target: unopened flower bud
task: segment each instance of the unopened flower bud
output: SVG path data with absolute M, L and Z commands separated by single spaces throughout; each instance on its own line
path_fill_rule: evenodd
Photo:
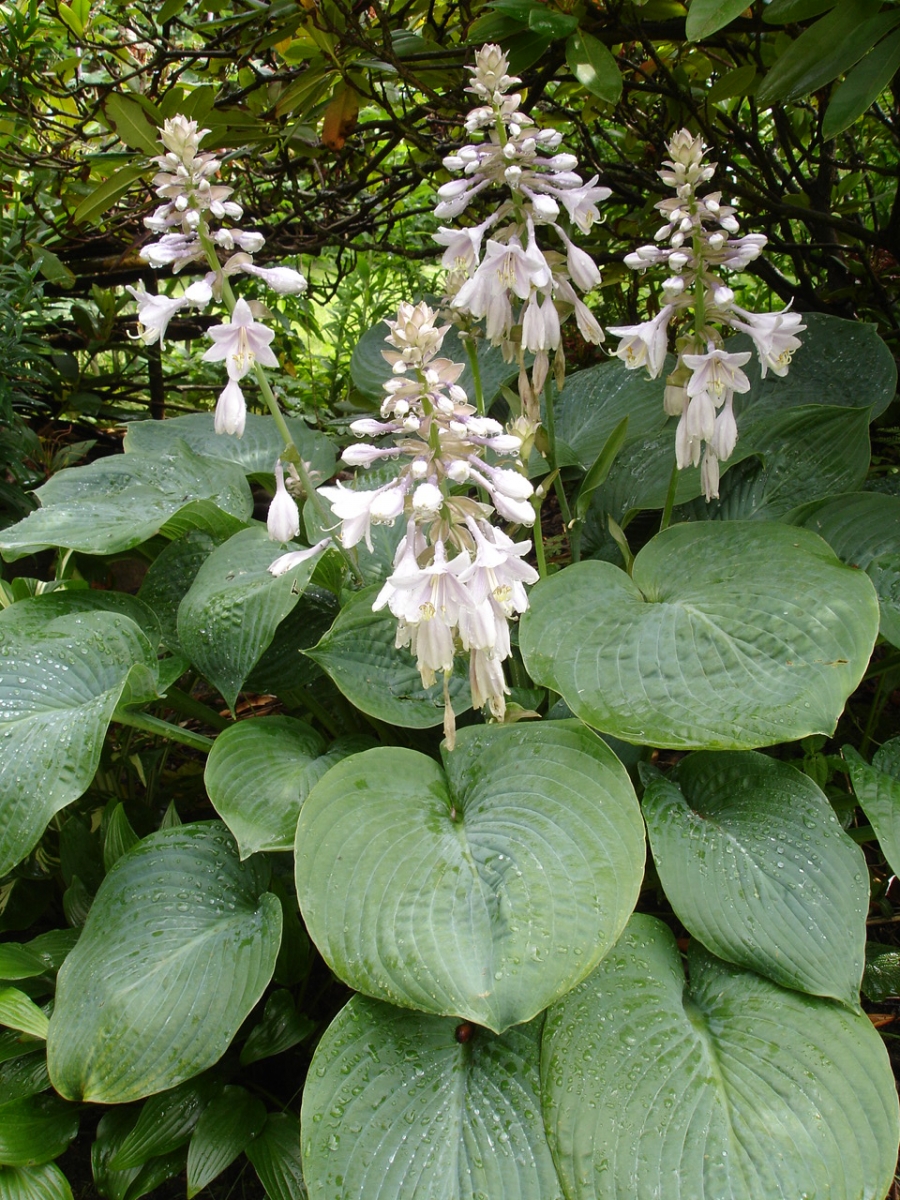
M 267 518 L 267 528 L 270 539 L 277 542 L 288 542 L 300 533 L 300 521 L 298 505 L 286 490 L 282 465 L 279 460 L 275 466 L 276 484 L 276 493 L 269 507 Z

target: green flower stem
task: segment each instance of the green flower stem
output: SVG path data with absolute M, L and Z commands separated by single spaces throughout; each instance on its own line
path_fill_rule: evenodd
M 532 504 L 535 510 L 536 516 L 534 531 L 534 545 L 538 571 L 541 579 L 547 578 L 548 573 L 544 547 L 541 520 L 541 510 L 543 498 L 536 495 L 532 498 Z
M 178 688 L 170 687 L 165 695 L 165 706 L 186 717 L 192 717 L 203 721 L 212 728 L 222 731 L 233 723 L 208 706 Z
M 479 415 L 485 416 L 485 402 L 477 351 L 477 346 L 473 339 L 466 337 L 465 346 L 473 376 L 476 406 Z
M 259 363 L 254 363 L 254 375 L 267 406 L 283 439 L 285 448 L 282 458 L 294 466 L 299 477 L 304 497 L 312 506 L 319 520 L 320 527 L 327 531 L 332 521 L 332 514 L 326 508 L 310 478 L 308 471 L 263 369 Z M 216 273 L 221 270 L 216 249 L 209 236 L 207 227 L 202 223 L 198 233 L 210 266 Z M 364 581 L 356 563 L 336 534 L 331 534 L 332 541 L 344 559 L 357 582 L 362 585 Z M 229 314 L 233 315 L 236 299 L 229 280 L 223 277 L 222 297 Z
M 679 471 L 677 461 L 673 466 L 660 525 L 660 532 L 668 528 L 671 519 L 677 487 Z
M 119 724 L 163 737 L 169 740 L 178 742 L 208 754 L 214 744 L 214 740 L 172 724 L 143 712 L 139 713 L 118 709 L 114 712 L 112 720 Z

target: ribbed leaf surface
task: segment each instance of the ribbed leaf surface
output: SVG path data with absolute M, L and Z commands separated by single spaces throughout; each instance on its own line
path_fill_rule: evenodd
M 354 997 L 327 1030 L 316 1051 L 304 1093 L 301 1121 L 304 1173 L 311 1200 L 473 1200 L 474 1196 L 500 1200 L 562 1200 L 541 1119 L 538 1069 L 540 1020 L 497 1036 L 470 1026 L 460 1029 L 454 1020 L 406 1012 L 364 997 Z
M 271 978 L 280 941 L 281 909 L 276 897 L 264 892 L 269 872 L 264 862 L 240 863 L 231 835 L 217 822 L 174 827 L 151 835 L 118 860 L 99 889 L 81 937 L 59 972 L 56 1004 L 48 1038 L 48 1065 L 55 1088 L 64 1096 L 97 1102 L 122 1103 L 168 1089 L 209 1067 L 220 1058 Z
M 542 1082 L 545 1122 L 568 1200 L 800 1200 L 882 1200 L 893 1178 L 898 1137 L 898 1102 L 887 1054 L 867 1016 L 830 1001 L 801 995 L 715 959 L 694 944 L 688 955 L 689 985 L 672 932 L 652 917 L 635 916 L 620 941 L 588 979 L 547 1013 L 542 1050 Z
M 581 562 L 535 585 L 520 631 L 520 648 L 532 679 L 559 692 L 575 714 L 596 728 L 633 743 L 679 748 L 744 749 L 832 731 L 847 699 L 865 671 L 878 629 L 878 605 L 873 586 L 863 573 L 846 568 L 817 536 L 773 522 L 675 525 L 656 537 L 636 555 L 632 577 L 607 562 Z
M 528 1020 L 582 979 L 616 940 L 636 902 L 644 861 L 643 828 L 628 774 L 602 740 L 572 721 L 463 729 L 453 752 L 444 752 L 444 769 L 421 753 L 399 748 L 377 748 L 338 763 L 310 793 L 301 811 L 295 850 L 298 898 L 310 935 L 333 970 L 351 987 L 400 1005 L 468 1019 L 498 1031 Z
M 758 753 L 700 753 L 687 757 L 669 777 L 649 772 L 642 805 L 655 861 L 666 895 L 684 926 L 716 956 L 763 974 L 780 984 L 857 1005 L 865 952 L 868 879 L 863 852 L 842 830 L 829 800 L 809 777 L 787 764 Z

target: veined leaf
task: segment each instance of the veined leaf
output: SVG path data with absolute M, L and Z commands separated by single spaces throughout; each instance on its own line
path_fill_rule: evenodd
M 141 151 L 150 156 L 157 156 L 165 151 L 159 140 L 157 131 L 150 122 L 140 104 L 121 93 L 111 93 L 104 102 L 104 112 L 114 127 L 119 139 L 132 149 Z
M 690 0 L 685 28 L 687 40 L 695 42 L 700 41 L 728 25 L 749 6 L 742 0 Z
M 568 567 L 536 585 L 520 627 L 520 648 L 533 680 L 560 693 L 574 713 L 596 728 L 632 743 L 679 748 L 748 749 L 817 733 L 831 733 L 847 699 L 863 675 L 877 633 L 878 613 L 876 593 L 867 577 L 844 566 L 816 536 L 772 522 L 721 522 L 673 526 L 651 540 L 636 556 L 631 577 L 608 562 L 582 562 Z
M 646 785 L 642 805 L 656 865 L 667 896 L 682 924 L 712 952 L 727 961 L 756 971 L 784 986 L 858 1005 L 864 959 L 869 882 L 863 852 L 841 829 L 829 800 L 809 777 L 788 764 L 757 753 L 701 753 L 688 756 L 669 777 L 642 767 Z
M 335 765 L 311 791 L 301 810 L 295 850 L 298 901 L 310 935 L 328 964 L 349 986 L 399 1005 L 466 1019 L 498 1031 L 533 1017 L 585 975 L 614 942 L 635 904 L 643 871 L 643 830 L 628 774 L 603 741 L 574 721 L 460 729 L 455 750 L 443 752 L 444 770 L 428 757 L 408 749 L 379 747 Z
M 280 941 L 281 909 L 277 899 L 265 891 L 269 870 L 261 859 L 241 864 L 233 841 L 225 828 L 216 822 L 179 826 L 150 835 L 117 862 L 100 887 L 80 939 L 60 971 L 56 1001 L 48 1038 L 48 1067 L 56 1090 L 68 1097 L 117 1104 L 161 1092 L 205 1070 L 220 1058 L 271 978 Z M 126 1040 L 118 1035 L 124 1027 L 132 1031 Z
M 304 1172 L 311 1200 L 363 1197 L 367 1200 L 471 1200 L 476 1196 L 499 1200 L 563 1200 L 540 1115 L 538 1060 L 541 1019 L 497 1035 L 453 1020 L 400 1010 L 357 995 L 341 1012 L 319 1042 L 304 1091 L 301 1119 Z
M 0 1167 L 0 1192 L 5 1200 L 73 1200 L 71 1187 L 59 1167 L 53 1161 L 31 1167 Z
M 665 1199 L 793 1200 L 804 1195 L 840 1200 L 882 1200 L 893 1178 L 900 1127 L 896 1091 L 884 1045 L 866 1015 L 833 1002 L 787 990 L 754 974 L 721 963 L 693 943 L 688 952 L 688 983 L 673 935 L 659 920 L 635 915 L 620 941 L 591 976 L 547 1013 L 542 1049 L 542 1081 L 545 1123 L 568 1200 L 615 1200 L 656 1196 Z

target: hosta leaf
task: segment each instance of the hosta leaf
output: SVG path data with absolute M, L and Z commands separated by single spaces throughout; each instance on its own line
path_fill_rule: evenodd
M 316 1024 L 297 1012 L 291 993 L 286 989 L 278 989 L 270 995 L 266 1003 L 264 1015 L 260 1023 L 253 1028 L 241 1052 L 240 1061 L 243 1066 L 289 1049 L 312 1034 L 316 1028 Z
M 385 340 L 389 332 L 387 325 L 382 320 L 363 334 L 351 357 L 350 371 L 353 384 L 368 400 L 380 403 L 384 398 L 383 384 L 392 377 L 392 367 L 383 359 L 382 351 L 391 349 Z M 482 339 L 476 343 L 481 381 L 485 403 L 488 408 L 503 385 L 518 376 L 518 365 L 504 362 L 501 351 Z M 466 365 L 458 382 L 474 404 L 475 386 L 468 355 L 455 328 L 451 328 L 445 336 L 441 350 L 441 356 Z
M 226 1086 L 219 1097 L 213 1100 L 200 1116 L 190 1141 L 187 1163 L 187 1193 L 189 1200 L 231 1164 L 245 1148 L 249 1141 L 260 1133 L 266 1121 L 266 1109 L 264 1103 L 239 1086 Z
M 42 506 L 14 526 L 2 531 L 0 550 L 9 561 L 48 547 L 61 546 L 92 554 L 104 555 L 130 549 L 156 534 L 181 510 L 198 500 L 213 500 L 220 509 L 242 521 L 250 518 L 253 500 L 245 477 L 236 465 L 200 457 L 178 439 L 164 453 L 112 455 L 82 467 L 61 470 L 35 492 Z
M 870 460 L 869 413 L 863 409 L 818 405 L 792 408 L 748 422 L 750 426 L 733 457 L 734 464 L 721 479 L 720 500 L 708 503 L 701 497 L 679 512 L 691 520 L 718 520 L 779 519 L 799 505 L 836 491 L 848 491 L 863 484 Z
M 804 506 L 787 516 L 791 522 L 812 530 L 824 538 L 842 561 L 869 574 L 878 594 L 880 610 L 880 633 L 895 645 L 900 645 L 900 595 L 893 585 L 900 567 L 900 497 L 873 492 L 860 492 L 830 497 Z
M 299 1125 L 297 1118 L 286 1113 L 270 1113 L 262 1132 L 247 1144 L 245 1152 L 264 1187 L 269 1200 L 305 1200 L 306 1195 L 301 1164 Z
M 161 635 L 160 623 L 152 609 L 139 598 L 120 592 L 80 588 L 60 590 L 36 596 L 18 602 L 0 611 L 0 631 L 7 633 L 29 634 L 38 633 L 56 618 L 81 613 L 104 611 L 119 613 L 137 624 L 154 647 L 158 646 Z
M 869 941 L 866 947 L 866 963 L 862 986 L 862 991 L 868 999 L 877 1002 L 900 995 L 900 951 L 897 947 Z
M 0 1167 L 0 1194 L 7 1200 L 72 1200 L 72 1191 L 67 1179 L 55 1163 L 47 1162 L 35 1167 Z
M 178 607 L 193 582 L 200 567 L 221 541 L 203 530 L 195 529 L 167 545 L 151 565 L 142 582 L 138 598 L 156 614 L 161 630 L 162 643 L 175 653 L 180 651 L 177 629 Z
M 364 713 L 403 728 L 427 728 L 441 724 L 444 715 L 442 682 L 438 682 L 429 689 L 424 688 L 413 656 L 407 648 L 395 648 L 397 621 L 386 609 L 374 613 L 371 606 L 379 592 L 378 586 L 361 590 L 344 606 L 331 629 L 307 655 L 324 669 L 344 695 Z M 459 664 L 448 684 L 453 711 L 458 715 L 472 706 L 469 685 L 460 659 Z
M 461 729 L 454 751 L 444 751 L 444 769 L 421 753 L 399 748 L 377 748 L 338 763 L 310 793 L 301 811 L 295 848 L 298 900 L 311 937 L 334 972 L 353 988 L 403 1006 L 467 1019 L 497 1031 L 528 1020 L 583 978 L 614 942 L 635 904 L 643 871 L 643 830 L 628 774 L 602 740 L 575 722 Z
M 318 1045 L 304 1092 L 301 1119 L 304 1172 L 311 1200 L 344 1200 L 351 1197 L 369 1200 L 472 1200 L 473 1196 L 512 1200 L 563 1200 L 541 1120 L 538 1063 L 541 1020 L 512 1029 L 500 1036 L 444 1018 L 406 1012 L 358 995 L 341 1011 Z
M 242 859 L 260 850 L 292 850 L 301 803 L 319 774 L 310 770 L 325 751 L 325 742 L 310 726 L 294 718 L 275 716 L 241 721 L 223 732 L 216 740 L 208 758 L 204 777 L 208 793 L 216 810 L 231 830 L 238 844 Z
M 215 433 L 213 413 L 197 413 L 165 420 L 135 422 L 128 425 L 124 445 L 126 453 L 142 452 L 154 456 L 166 451 L 180 438 L 195 452 L 207 458 L 235 464 L 247 474 L 273 474 L 276 461 L 284 451 L 284 442 L 273 417 L 248 413 L 243 435 L 239 438 Z M 307 466 L 321 481 L 330 478 L 334 471 L 336 456 L 332 442 L 323 434 L 311 429 L 303 420 L 286 417 L 286 423 Z
M 0 624 L 0 810 L 0 874 L 4 874 L 34 847 L 52 816 L 83 794 L 93 778 L 99 763 L 103 739 L 110 720 L 126 689 L 131 699 L 155 695 L 156 655 L 146 637 L 129 618 L 109 612 L 93 612 L 50 620 L 41 631 L 9 632 Z
M 280 939 L 281 909 L 276 897 L 264 892 L 269 872 L 263 861 L 240 862 L 232 838 L 224 827 L 216 822 L 180 826 L 152 834 L 117 862 L 99 889 L 80 940 L 59 972 L 56 1004 L 48 1037 L 48 1065 L 55 1088 L 64 1096 L 97 1102 L 122 1103 L 168 1089 L 208 1068 L 220 1058 L 271 978 Z
M 79 1120 L 77 1108 L 56 1096 L 44 1095 L 33 1095 L 0 1103 L 0 1165 L 20 1167 L 38 1165 L 52 1160 L 64 1151 L 78 1132 Z
M 844 833 L 826 796 L 807 775 L 787 764 L 757 753 L 697 753 L 682 761 L 669 778 L 648 770 L 643 809 L 655 861 L 667 898 L 688 931 L 719 957 L 762 974 L 783 985 L 857 1005 L 865 952 L 868 878 L 862 850 Z
M 46 1067 L 46 1052 L 42 1049 L 36 1052 L 26 1054 L 0 1064 L 0 1095 L 5 1101 L 32 1096 L 49 1089 L 50 1082 Z
M 842 752 L 849 768 L 854 791 L 858 801 L 875 832 L 882 850 L 893 872 L 900 872 L 900 738 L 894 738 L 884 744 L 874 756 L 872 764 L 868 765 L 855 748 L 846 745 Z
M 187 1142 L 201 1114 L 213 1098 L 221 1093 L 221 1083 L 206 1074 L 194 1079 L 190 1079 L 170 1090 L 150 1097 L 142 1106 L 138 1119 L 109 1161 L 113 1170 L 122 1170 L 141 1166 L 152 1158 L 172 1151 Z
M 632 743 L 681 748 L 746 749 L 833 730 L 845 702 L 863 675 L 877 633 L 878 611 L 874 588 L 863 574 L 843 566 L 815 534 L 774 523 L 723 522 L 673 526 L 655 537 L 635 558 L 632 577 L 605 561 L 576 563 L 535 586 L 520 628 L 520 646 L 527 669 L 535 682 L 559 692 L 576 715 L 597 728 Z
M 657 431 L 665 425 L 667 419 L 663 409 L 664 379 L 647 379 L 645 372 L 626 369 L 622 362 L 616 359 L 578 372 L 566 377 L 564 390 L 553 398 L 556 435 L 572 449 L 583 467 L 588 468 L 602 451 L 608 439 L 623 417 L 628 416 L 628 439 L 632 440 Z
M 548 1012 L 542 1046 L 542 1079 L 545 1122 L 568 1200 L 620 1200 L 656 1196 L 669 1200 L 727 1197 L 731 1200 L 784 1200 L 820 1196 L 835 1200 L 882 1200 L 893 1177 L 899 1132 L 897 1097 L 884 1045 L 866 1016 L 836 1003 L 790 991 L 749 972 L 721 963 L 693 943 L 688 953 L 688 984 L 673 935 L 660 921 L 636 915 L 616 947 L 587 980 Z
M 48 1019 L 44 1012 L 21 990 L 11 987 L 2 987 L 0 991 L 0 1025 L 25 1033 L 33 1037 L 47 1038 Z
M 268 568 L 279 556 L 279 547 L 270 540 L 264 527 L 256 525 L 238 533 L 213 551 L 202 563 L 178 610 L 177 627 L 178 639 L 183 652 L 219 690 L 232 708 L 243 684 L 273 638 L 278 625 L 296 605 L 316 566 L 316 559 L 312 558 L 282 575 L 273 577 Z
M 47 968 L 38 954 L 26 946 L 13 943 L 0 943 L 0 980 L 12 980 L 25 979 L 44 974 Z

